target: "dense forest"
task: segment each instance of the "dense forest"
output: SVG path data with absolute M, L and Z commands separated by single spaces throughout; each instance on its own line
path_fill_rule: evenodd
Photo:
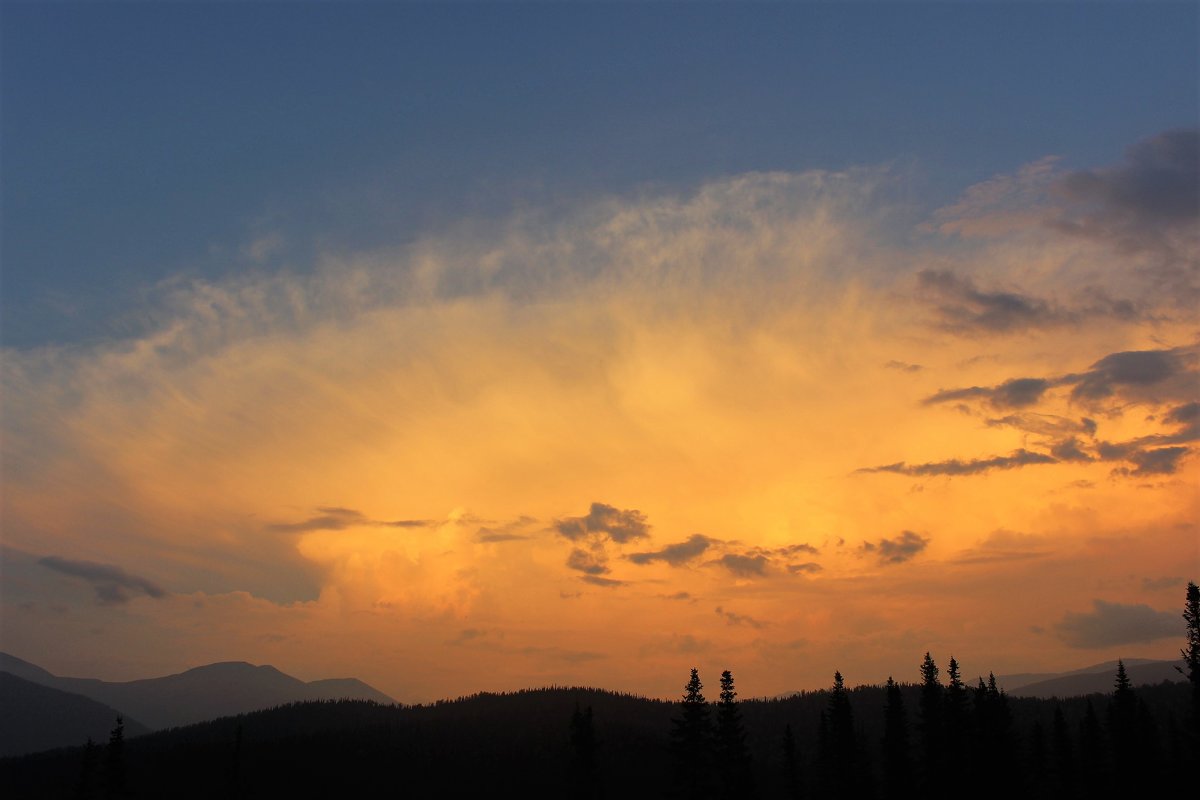
M 386 705 L 365 701 L 306 702 L 126 739 L 119 719 L 108 741 L 0 761 L 0 791 L 6 797 L 71 798 L 233 798 L 458 797 L 894 798 L 953 793 L 974 797 L 1078 798 L 1148 796 L 1194 783 L 1200 760 L 1200 589 L 1189 583 L 1185 613 L 1187 637 L 1179 670 L 1188 681 L 1133 687 L 1119 662 L 1110 693 L 1051 700 L 1008 697 L 990 675 L 966 681 L 953 657 L 942 668 L 932 654 L 914 660 L 914 681 L 848 688 L 837 672 L 829 689 L 773 699 L 739 700 L 732 673 L 723 672 L 711 703 L 694 668 L 677 703 L 587 688 L 557 687 L 504 694 L 482 694 L 425 705 Z

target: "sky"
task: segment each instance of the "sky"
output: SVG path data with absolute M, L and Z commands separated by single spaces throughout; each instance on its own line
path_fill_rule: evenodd
M 558 683 L 676 697 L 694 665 L 704 677 L 731 668 L 745 697 L 825 687 L 839 669 L 851 684 L 917 680 L 922 654 L 958 659 L 965 676 L 1071 669 L 1117 657 L 1177 657 L 1185 583 L 1200 576 L 1200 139 L 1200 11 L 1194 3 L 718 4 L 4 3 L 0 10 L 0 376 L 0 648 L 56 673 L 129 681 L 229 659 L 271 664 L 304 679 L 355 675 L 406 703 Z

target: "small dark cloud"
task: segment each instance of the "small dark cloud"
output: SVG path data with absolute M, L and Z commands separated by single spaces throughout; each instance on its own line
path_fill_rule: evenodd
M 1169 424 L 1192 426 L 1200 422 L 1200 401 L 1195 401 L 1172 408 L 1163 418 L 1163 421 Z
M 387 521 L 370 519 L 358 510 L 333 506 L 325 506 L 316 508 L 317 514 L 299 522 L 271 524 L 266 527 L 268 531 L 288 533 L 302 533 L 318 531 L 337 531 L 353 527 L 368 526 L 379 527 L 412 528 L 427 527 L 435 523 L 431 520 L 422 520 L 416 519 Z
M 580 576 L 580 580 L 600 587 L 611 588 L 626 585 L 626 581 L 602 577 L 597 575 L 589 574 Z
M 738 577 L 761 577 L 766 575 L 769 559 L 765 556 L 760 554 L 756 555 L 746 555 L 734 553 L 727 553 L 715 561 Z
M 911 373 L 919 371 L 923 369 L 922 365 L 903 362 L 895 360 L 891 360 L 884 364 L 885 368 Z
M 593 502 L 586 516 L 564 518 L 556 521 L 554 527 L 563 537 L 575 541 L 592 534 L 604 535 L 618 543 L 625 543 L 635 539 L 646 538 L 649 534 L 649 526 L 643 513 L 634 509 L 623 510 L 604 503 Z
M 1068 646 L 1080 648 L 1100 648 L 1112 646 L 1150 642 L 1179 636 L 1180 626 L 1176 612 L 1157 611 L 1145 604 L 1128 605 L 1103 601 L 1096 599 L 1092 612 L 1068 612 L 1055 626 L 1056 633 Z
M 1123 470 L 1121 473 L 1139 477 L 1154 475 L 1169 475 L 1177 472 L 1180 460 L 1191 451 L 1188 447 L 1174 446 L 1147 450 L 1142 450 L 1131 453 L 1126 458 L 1136 466 L 1133 470 Z
M 686 591 L 680 591 L 667 595 L 659 595 L 659 598 L 676 601 L 689 601 L 694 599 L 690 593 Z
M 1001 529 L 994 531 L 978 544 L 975 548 L 963 551 L 952 559 L 952 563 L 963 565 L 986 564 L 1029 560 L 1044 557 L 1051 553 L 1045 548 L 1046 540 L 1040 536 Z
M 970 279 L 960 277 L 949 271 L 928 269 L 918 273 L 918 291 L 935 302 L 941 327 L 958 332 L 972 332 L 995 333 L 1042 327 L 1073 321 L 1074 317 L 1043 300 L 1015 292 L 993 291 L 981 291 Z
M 860 549 L 864 553 L 875 554 L 880 562 L 886 564 L 898 564 L 910 560 L 928 547 L 929 539 L 921 536 L 912 531 L 903 531 L 900 536 L 890 539 L 885 538 L 876 543 L 864 542 Z
M 607 558 L 602 550 L 586 550 L 579 548 L 573 548 L 566 563 L 569 568 L 592 576 L 605 574 L 610 571 L 607 565 Z
M 1154 578 L 1146 577 L 1142 578 L 1142 589 L 1146 591 L 1158 591 L 1168 589 L 1178 589 L 1182 592 L 1187 582 L 1187 578 L 1176 576 Z
M 1054 189 L 1073 204 L 1060 218 L 1050 221 L 1053 227 L 1068 233 L 1112 242 L 1125 251 L 1160 251 L 1169 247 L 1175 234 L 1194 238 L 1200 209 L 1200 130 L 1192 128 L 1168 131 L 1138 142 L 1127 149 L 1123 163 L 1114 167 L 1073 172 L 1060 178 Z
M 1077 381 L 1071 393 L 1073 400 L 1093 401 L 1108 398 L 1124 387 L 1146 387 L 1161 383 L 1183 371 L 1187 367 L 1178 353 L 1172 350 L 1145 350 L 1113 353 L 1094 363 L 1087 372 L 1077 377 Z
M 492 543 L 522 540 L 526 540 L 530 538 L 529 536 L 501 530 L 497 530 L 485 527 L 480 527 L 476 533 L 475 537 L 478 542 L 485 543 Z
M 815 562 L 805 562 L 801 563 L 791 564 L 786 565 L 787 571 L 793 574 L 814 574 L 823 571 L 823 567 L 819 564 Z
M 1051 448 L 1051 454 L 1055 459 L 1065 462 L 1086 462 L 1094 460 L 1093 457 L 1083 450 L 1078 439 L 1074 437 L 1069 438 L 1055 443 Z
M 1058 462 L 1051 456 L 1026 450 L 1021 448 L 1006 456 L 996 456 L 984 459 L 961 460 L 957 459 L 919 464 L 909 464 L 902 462 L 870 468 L 862 468 L 856 471 L 862 473 L 888 472 L 913 476 L 960 476 L 980 474 L 993 470 L 1011 469 L 1038 464 L 1052 464 Z
M 972 399 L 984 400 L 997 409 L 1021 408 L 1033 405 L 1040 401 L 1045 392 L 1054 385 L 1051 381 L 1040 378 L 1015 378 L 994 387 L 972 387 L 940 391 L 926 398 L 922 403 L 929 405 Z
M 1030 412 L 1017 412 L 1000 417 L 985 419 L 985 424 L 990 427 L 1011 427 L 1025 432 L 1043 436 L 1059 438 L 1080 434 L 1092 436 L 1096 431 L 1096 422 L 1085 417 L 1077 421 L 1069 418 L 1056 415 Z
M 719 616 L 723 617 L 728 625 L 735 626 L 744 626 L 759 629 L 766 627 L 766 623 L 755 619 L 751 617 L 724 610 L 721 606 L 716 606 L 715 613 Z
M 119 566 L 85 561 L 71 560 L 55 556 L 48 556 L 39 559 L 38 563 L 47 568 L 65 575 L 80 578 L 91 583 L 100 604 L 105 605 L 123 604 L 129 601 L 134 594 L 142 594 L 156 599 L 166 596 L 166 591 L 152 581 L 126 572 Z
M 661 549 L 656 551 L 633 553 L 626 556 L 629 560 L 637 564 L 647 564 L 657 561 L 661 561 L 673 566 L 679 566 L 698 557 L 714 544 L 715 540 L 701 534 L 693 534 L 686 541 L 667 545 Z
M 820 555 L 820 550 L 816 547 L 807 543 L 795 543 L 775 548 L 755 548 L 750 552 L 764 554 L 779 557 L 791 557 L 801 554 Z

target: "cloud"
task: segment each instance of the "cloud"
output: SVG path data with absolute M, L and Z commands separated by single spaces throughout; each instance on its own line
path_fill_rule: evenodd
M 922 365 L 904 362 L 896 360 L 891 360 L 883 364 L 885 368 L 911 373 L 919 372 L 923 369 Z
M 1142 580 L 1142 589 L 1145 591 L 1159 591 L 1169 589 L 1176 589 L 1182 592 L 1187 582 L 1186 578 L 1178 576 L 1167 576 L 1155 578 L 1145 577 Z
M 715 613 L 725 619 L 727 624 L 733 626 L 744 626 L 759 629 L 766 627 L 767 623 L 755 619 L 751 617 L 724 610 L 720 605 L 715 608 Z
M 1068 173 L 1057 180 L 1054 190 L 1070 204 L 1052 223 L 1057 229 L 1075 235 L 1112 242 L 1125 252 L 1159 251 L 1177 244 L 1179 238 L 1191 243 L 1196 238 L 1196 221 L 1200 214 L 1200 129 L 1183 129 L 1164 132 L 1138 142 L 1127 149 L 1124 162 L 1116 166 Z
M 940 326 L 948 330 L 965 333 L 974 332 L 998 333 L 1057 325 L 1076 321 L 1077 315 L 1058 308 L 1044 300 L 1015 292 L 983 291 L 977 288 L 971 279 L 960 277 L 947 270 L 925 269 L 917 274 L 918 292 L 933 302 L 940 317 Z
M 594 574 L 580 576 L 580 580 L 600 587 L 611 588 L 627 585 L 626 581 L 602 577 Z
M 480 527 L 476 533 L 476 540 L 482 543 L 493 543 L 522 540 L 526 540 L 531 537 L 507 531 L 493 529 L 486 527 Z
M 657 595 L 662 599 L 681 601 L 690 601 L 694 599 L 690 593 L 686 591 L 680 591 L 667 595 Z
M 661 561 L 673 566 L 679 566 L 698 557 L 717 541 L 701 534 L 694 534 L 685 541 L 667 545 L 661 549 L 656 551 L 633 553 L 627 556 L 628 560 L 641 565 L 647 564 L 657 561 Z
M 610 570 L 607 565 L 607 557 L 603 550 L 594 550 L 590 551 L 579 548 L 573 548 L 566 562 L 569 568 L 594 576 L 608 573 Z
M 1066 417 L 1050 414 L 1027 412 L 1018 412 L 998 418 L 988 418 L 984 423 L 990 427 L 1013 427 L 1026 432 L 1049 437 L 1066 437 L 1076 434 L 1095 435 L 1098 426 L 1094 420 L 1085 417 L 1076 421 Z
M 1036 404 L 1053 384 L 1047 380 L 1039 378 L 1019 378 L 1006 381 L 998 386 L 989 388 L 977 387 L 940 391 L 922 401 L 926 405 L 970 399 L 983 399 L 997 409 L 1020 408 Z
M 99 603 L 103 605 L 124 604 L 132 598 L 130 592 L 143 594 L 155 599 L 165 597 L 167 592 L 155 583 L 145 578 L 129 574 L 118 566 L 85 561 L 71 560 L 55 556 L 45 556 L 37 562 L 47 568 L 63 574 L 84 579 L 92 584 Z
M 981 474 L 993 470 L 1004 470 L 1039 464 L 1049 464 L 1058 463 L 1054 457 L 1020 448 L 1007 456 L 996 456 L 984 459 L 973 459 L 965 461 L 957 459 L 911 465 L 903 462 L 867 468 L 860 468 L 855 472 L 866 473 L 888 472 L 913 476 L 960 476 Z
M 1132 471 L 1125 471 L 1125 474 L 1140 477 L 1152 475 L 1168 475 L 1177 472 L 1180 460 L 1190 452 L 1189 447 L 1175 446 L 1132 452 L 1126 458 L 1136 466 Z
M 1094 363 L 1088 371 L 1077 377 L 1071 393 L 1073 399 L 1083 401 L 1101 400 L 1112 396 L 1122 389 L 1148 387 L 1161 384 L 1185 371 L 1186 364 L 1179 350 L 1145 350 L 1113 353 Z
M 625 543 L 635 539 L 646 538 L 649 534 L 649 527 L 644 514 L 634 509 L 621 510 L 613 506 L 597 502 L 592 502 L 588 515 L 580 517 L 569 517 L 555 521 L 555 528 L 564 537 L 574 541 L 591 534 L 605 535 L 613 541 L 619 543 Z
M 823 571 L 823 567 L 819 563 L 813 562 L 805 562 L 801 563 L 789 564 L 786 567 L 787 571 L 793 574 L 814 574 Z
M 742 578 L 755 577 L 761 577 L 766 575 L 769 561 L 765 555 L 746 555 L 734 553 L 727 553 L 715 561 L 734 575 Z
M 1166 638 L 1181 636 L 1181 624 L 1175 612 L 1157 611 L 1145 604 L 1129 605 L 1098 600 L 1093 600 L 1094 610 L 1090 612 L 1067 612 L 1061 621 L 1054 626 L 1059 638 L 1073 648 L 1101 648 L 1128 644 L 1147 643 Z
M 1000 529 L 993 532 L 975 547 L 961 552 L 951 560 L 952 563 L 965 565 L 1023 561 L 1045 557 L 1051 553 L 1046 548 L 1045 537 Z
M 881 539 L 878 543 L 864 542 L 860 549 L 864 553 L 871 553 L 876 554 L 880 562 L 886 564 L 898 564 L 910 560 L 928 547 L 929 539 L 921 536 L 914 532 L 905 530 L 899 537 L 891 539 Z
M 410 519 L 389 521 L 375 520 L 368 518 L 358 510 L 340 507 L 317 507 L 318 514 L 305 520 L 293 523 L 279 523 L 268 525 L 266 529 L 273 532 L 296 533 L 303 533 L 319 531 L 337 531 L 359 526 L 406 528 L 427 527 L 436 523 L 431 520 Z
M 1086 462 L 1094 460 L 1090 454 L 1083 450 L 1079 441 L 1076 437 L 1070 437 L 1053 444 L 1051 448 L 1051 455 L 1059 461 L 1066 462 Z

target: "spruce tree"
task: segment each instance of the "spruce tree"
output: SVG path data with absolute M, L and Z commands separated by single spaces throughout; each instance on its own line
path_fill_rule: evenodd
M 737 694 L 731 672 L 725 669 L 720 678 L 721 689 L 717 709 L 717 724 L 714 744 L 717 769 L 721 785 L 720 794 L 721 798 L 752 798 L 755 794 L 749 752 L 746 745 L 746 737 L 739 707 L 736 700 Z
M 1186 623 L 1186 638 L 1187 646 L 1180 651 L 1185 664 L 1186 674 L 1191 685 L 1191 720 L 1192 756 L 1195 764 L 1200 765 L 1200 589 L 1195 582 L 1189 581 L 1187 587 L 1183 617 Z
M 76 788 L 75 796 L 79 800 L 90 800 L 95 797 L 96 785 L 96 774 L 99 761 L 99 747 L 92 738 L 88 737 L 84 749 L 79 778 Z
M 957 661 L 951 656 L 948 665 L 947 672 L 949 680 L 944 696 L 943 733 L 945 744 L 944 760 L 945 776 L 945 785 L 952 786 L 960 784 L 965 778 L 964 770 L 968 751 L 967 735 L 968 729 L 967 690 L 962 680 Z
M 1137 736 L 1137 698 L 1122 660 L 1118 660 L 1113 693 L 1108 706 L 1108 718 L 1109 736 L 1112 746 L 1112 761 L 1114 785 L 1118 792 L 1126 793 L 1133 790 L 1135 782 L 1134 770 L 1138 747 Z
M 893 800 L 910 797 L 913 793 L 911 761 L 907 718 L 900 686 L 889 676 L 886 686 L 885 727 L 883 739 L 884 775 L 884 790 L 887 797 Z
M 1079 775 L 1082 797 L 1098 797 L 1110 789 L 1109 778 L 1109 761 L 1107 753 L 1107 743 L 1097 714 L 1090 698 L 1086 703 L 1085 715 L 1080 725 Z
M 106 750 L 104 778 L 105 798 L 119 798 L 125 795 L 126 778 L 124 756 L 124 732 L 123 717 L 119 714 L 116 719 L 116 726 L 110 733 L 110 738 Z
M 703 687 L 696 668 L 692 668 L 690 678 L 685 687 L 685 693 L 681 702 L 680 716 L 673 720 L 672 749 L 675 757 L 676 775 L 676 787 L 679 795 L 690 800 L 711 797 L 711 777 L 712 730 L 707 701 L 702 693 Z
M 827 745 L 828 749 L 825 762 L 827 772 L 824 783 L 834 797 L 855 797 L 860 776 L 858 772 L 859 762 L 858 744 L 854 726 L 853 715 L 849 697 L 844 685 L 844 679 L 840 672 L 835 672 L 833 685 L 829 696 Z
M 800 765 L 800 758 L 790 723 L 785 725 L 783 741 L 783 757 L 784 781 L 786 796 L 791 800 L 802 800 L 804 795 L 803 788 L 803 778 Z
M 923 780 L 927 791 L 938 793 L 942 787 L 943 728 L 942 723 L 943 709 L 942 694 L 943 690 L 939 680 L 940 671 L 928 651 L 919 669 L 922 677 L 920 700 L 920 718 L 919 727 L 922 745 Z

